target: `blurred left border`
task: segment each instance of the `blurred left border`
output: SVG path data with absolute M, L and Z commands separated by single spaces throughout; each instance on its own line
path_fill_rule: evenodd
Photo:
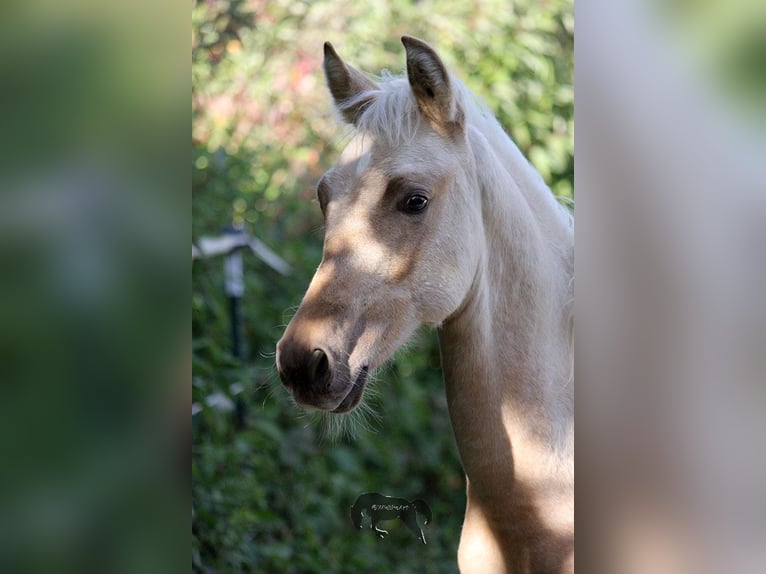
M 43 0 L 6 5 L 0 27 L 0 246 L 0 572 L 166 572 L 186 566 L 189 487 L 190 324 L 188 312 L 190 213 L 188 4 L 179 2 L 91 2 Z

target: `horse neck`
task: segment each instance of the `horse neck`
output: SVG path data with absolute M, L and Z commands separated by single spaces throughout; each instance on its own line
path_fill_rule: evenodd
M 511 459 L 511 442 L 514 454 L 508 472 L 527 454 L 530 459 L 570 449 L 573 396 L 570 371 L 567 305 L 571 283 L 571 231 L 545 184 L 514 146 L 501 148 L 500 154 L 480 133 L 470 139 L 481 197 L 483 226 L 481 257 L 472 287 L 460 309 L 441 326 L 440 339 L 448 402 L 459 449 L 470 478 L 472 464 L 477 473 L 488 464 L 495 476 L 505 460 Z

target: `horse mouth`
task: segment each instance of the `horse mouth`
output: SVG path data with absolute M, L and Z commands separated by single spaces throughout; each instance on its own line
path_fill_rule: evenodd
M 357 406 L 360 401 L 361 400 L 368 375 L 368 366 L 364 366 L 348 393 L 338 406 L 334 410 L 330 411 L 337 414 L 348 412 Z

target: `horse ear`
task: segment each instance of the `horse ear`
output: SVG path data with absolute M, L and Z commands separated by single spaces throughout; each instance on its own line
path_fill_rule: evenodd
M 327 84 L 336 106 L 347 122 L 354 124 L 371 100 L 367 98 L 357 98 L 362 93 L 378 89 L 377 85 L 363 74 L 357 70 L 343 62 L 333 47 L 330 42 L 324 42 L 324 59 L 323 66 Z
M 401 40 L 406 50 L 408 80 L 418 103 L 421 112 L 439 127 L 446 128 L 453 126 L 462 127 L 463 116 L 455 101 L 448 71 L 440 58 L 430 46 L 421 40 L 410 36 L 403 36 Z

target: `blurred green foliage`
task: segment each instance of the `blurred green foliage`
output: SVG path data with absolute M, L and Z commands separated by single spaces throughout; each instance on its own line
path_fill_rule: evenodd
M 381 420 L 353 440 L 323 441 L 320 428 L 299 413 L 279 384 L 273 365 L 274 347 L 321 258 L 321 215 L 313 195 L 317 178 L 335 162 L 344 128 L 336 123 L 321 72 L 322 42 L 330 39 L 343 58 L 365 72 L 404 71 L 404 52 L 399 39 L 404 33 L 421 37 L 435 46 L 451 69 L 493 109 L 503 125 L 558 195 L 573 197 L 573 17 L 571 0 L 501 2 L 492 0 L 448 2 L 321 2 L 211 0 L 194 3 L 192 21 L 192 103 L 193 238 L 217 234 L 231 220 L 243 223 L 296 269 L 291 278 L 280 277 L 255 258 L 246 254 L 245 331 L 248 358 L 241 362 L 230 355 L 221 259 L 204 260 L 193 263 L 192 304 L 193 353 L 192 568 L 201 572 L 456 572 L 456 553 L 465 502 L 464 483 L 447 412 L 434 333 L 425 331 L 378 376 L 376 405 Z M 402 524 L 390 523 L 391 534 L 384 541 L 351 528 L 349 509 L 358 494 L 367 491 L 426 501 L 433 508 L 433 523 L 424 530 L 429 544 L 422 546 Z
M 732 0 L 725 2 L 702 2 L 686 0 L 654 2 L 650 5 L 659 24 L 661 34 L 658 43 L 671 41 L 670 45 L 677 53 L 681 62 L 688 62 L 695 75 L 733 105 L 733 111 L 752 128 L 757 127 L 763 129 L 766 125 L 766 65 L 766 4 L 752 0 Z

